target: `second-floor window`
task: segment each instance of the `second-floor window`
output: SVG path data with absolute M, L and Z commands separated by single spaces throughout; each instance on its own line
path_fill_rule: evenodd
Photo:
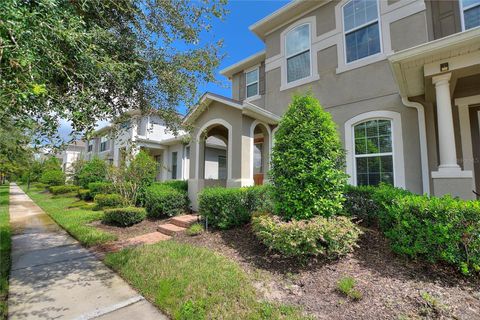
M 480 0 L 460 0 L 462 12 L 464 29 L 467 30 L 476 27 L 480 26 Z
M 106 151 L 108 146 L 108 139 L 106 137 L 102 137 L 101 139 L 100 148 L 100 152 Z
M 310 45 L 310 24 L 305 24 L 295 28 L 287 33 L 285 40 L 287 76 L 287 83 L 293 82 L 311 76 Z
M 381 45 L 378 14 L 378 5 L 377 0 L 352 0 L 343 6 L 343 21 L 345 37 L 345 44 L 346 62 L 348 63 L 379 53 L 381 50 Z
M 247 98 L 252 97 L 259 94 L 259 69 L 257 68 L 251 71 L 247 72 L 246 73 L 246 96 Z

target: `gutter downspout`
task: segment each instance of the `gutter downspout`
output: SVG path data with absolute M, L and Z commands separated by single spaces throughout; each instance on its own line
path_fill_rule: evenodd
M 426 124 L 424 107 L 421 103 L 409 101 L 408 97 L 402 96 L 402 101 L 405 106 L 415 108 L 418 114 L 420 147 L 421 157 L 422 178 L 423 190 L 424 194 L 430 195 L 430 178 L 428 168 L 428 152 L 427 147 L 426 128 Z

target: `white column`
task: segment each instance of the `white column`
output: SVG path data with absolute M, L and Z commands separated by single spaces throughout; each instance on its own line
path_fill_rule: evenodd
M 453 119 L 449 81 L 451 77 L 451 73 L 448 73 L 432 77 L 432 81 L 435 86 L 436 91 L 437 113 L 438 127 L 440 159 L 439 171 L 460 171 L 460 168 L 457 163 L 456 147 L 455 142 Z

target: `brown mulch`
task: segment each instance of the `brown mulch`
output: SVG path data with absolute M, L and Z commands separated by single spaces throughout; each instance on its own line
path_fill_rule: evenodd
M 150 233 L 157 231 L 157 228 L 160 223 L 164 223 L 165 220 L 151 219 L 146 219 L 139 223 L 132 226 L 126 228 L 103 224 L 101 221 L 93 221 L 90 225 L 98 229 L 114 234 L 118 237 L 118 241 L 122 241 L 134 237 Z
M 448 267 L 433 267 L 427 264 L 408 261 L 392 253 L 386 241 L 376 230 L 366 230 L 359 243 L 359 248 L 352 254 L 337 261 L 308 260 L 303 262 L 296 259 L 285 259 L 274 253 L 270 252 L 257 240 L 248 227 L 219 232 L 207 232 L 195 237 L 183 235 L 177 236 L 175 240 L 186 243 L 209 248 L 237 261 L 255 280 L 255 285 L 267 300 L 300 306 L 309 314 L 318 319 L 480 319 L 480 280 L 464 278 Z M 358 288 L 363 294 L 361 301 L 353 301 L 338 292 L 336 288 L 338 280 L 346 275 L 356 279 Z M 425 293 L 432 299 L 425 300 Z

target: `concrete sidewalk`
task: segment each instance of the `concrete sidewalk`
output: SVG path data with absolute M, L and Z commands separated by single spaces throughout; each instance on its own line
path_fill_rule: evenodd
M 168 319 L 135 291 L 122 279 L 108 268 L 89 251 L 83 247 L 62 229 L 46 214 L 17 186 L 13 184 L 10 187 L 10 219 L 13 231 L 12 242 L 12 265 L 10 279 L 8 307 L 9 319 Z

